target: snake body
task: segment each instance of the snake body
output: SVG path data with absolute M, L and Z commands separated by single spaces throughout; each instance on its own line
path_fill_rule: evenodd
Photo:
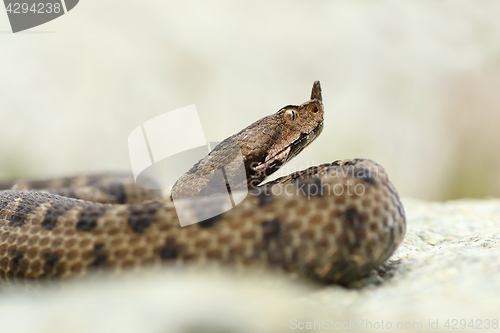
M 309 168 L 258 186 L 264 179 L 297 154 L 318 136 L 323 126 L 323 106 L 319 82 L 315 82 L 310 100 L 304 104 L 286 106 L 273 115 L 260 120 L 224 141 L 179 179 L 172 191 L 172 197 L 186 197 L 206 191 L 215 171 L 223 165 L 231 179 L 231 149 L 239 147 L 243 155 L 247 179 L 240 182 L 239 187 L 249 186 L 250 191 L 245 200 L 232 209 L 204 221 L 184 227 L 180 226 L 172 198 L 160 198 L 138 203 L 145 195 L 154 196 L 158 193 L 141 191 L 128 180 L 105 177 L 80 177 L 44 182 L 0 183 L 0 188 L 11 188 L 0 192 L 0 278 L 5 281 L 33 280 L 76 277 L 100 270 L 119 272 L 141 267 L 191 263 L 215 263 L 232 266 L 283 270 L 293 275 L 331 283 L 345 284 L 365 275 L 382 263 L 394 252 L 404 237 L 406 227 L 404 208 L 384 169 L 373 161 L 360 159 L 338 161 Z

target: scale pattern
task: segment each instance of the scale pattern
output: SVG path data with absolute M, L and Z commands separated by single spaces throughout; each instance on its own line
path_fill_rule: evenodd
M 47 193 L 23 191 L 0 191 L 0 277 L 10 280 L 81 276 L 95 270 L 104 269 L 120 272 L 125 269 L 165 263 L 204 263 L 217 262 L 224 265 L 282 269 L 294 275 L 332 283 L 346 283 L 362 276 L 385 261 L 395 250 L 404 237 L 406 227 L 403 207 L 383 168 L 372 161 L 359 159 L 339 161 L 314 167 L 279 179 L 251 192 L 246 199 L 232 210 L 208 220 L 181 228 L 173 204 L 169 199 L 155 200 L 138 204 L 104 204 L 78 200 Z

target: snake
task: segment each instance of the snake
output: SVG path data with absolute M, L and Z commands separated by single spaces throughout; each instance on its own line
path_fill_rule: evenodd
M 276 112 L 255 122 L 222 142 L 177 180 L 168 196 L 159 196 L 159 191 L 140 188 L 129 175 L 101 174 L 42 180 L 0 180 L 0 278 L 1 282 L 59 280 L 73 279 L 104 271 L 118 273 L 152 267 L 217 264 L 221 266 L 248 269 L 276 270 L 297 278 L 328 284 L 347 284 L 368 274 L 387 260 L 403 240 L 406 230 L 406 219 L 403 205 L 384 168 L 372 160 L 364 159 L 339 160 L 311 167 L 264 183 L 266 179 L 315 140 L 322 133 L 324 122 L 324 108 L 320 82 L 313 83 L 310 100 L 300 105 L 287 105 Z M 210 185 L 222 167 L 225 175 L 234 185 L 226 188 L 236 194 L 247 188 L 245 199 L 233 206 L 222 208 L 224 212 L 181 228 L 174 198 L 188 198 L 202 194 L 210 198 Z M 246 172 L 242 180 L 235 176 L 238 167 L 234 162 L 235 153 L 241 153 L 240 167 Z

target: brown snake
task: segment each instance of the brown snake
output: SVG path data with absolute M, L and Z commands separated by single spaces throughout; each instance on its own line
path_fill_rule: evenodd
M 231 210 L 202 222 L 181 228 L 171 198 L 156 199 L 138 203 L 146 195 L 157 195 L 137 188 L 129 178 L 101 177 L 77 177 L 51 181 L 0 183 L 0 198 L 0 279 L 5 280 L 28 280 L 82 276 L 92 271 L 105 270 L 116 272 L 144 266 L 157 266 L 167 263 L 217 263 L 234 267 L 249 267 L 284 270 L 295 276 L 310 278 L 328 283 L 347 283 L 365 275 L 382 263 L 394 252 L 404 237 L 406 226 L 404 210 L 396 191 L 383 168 L 372 161 L 359 159 L 338 161 L 309 168 L 257 187 L 264 179 L 301 151 L 320 134 L 323 127 L 323 108 L 320 84 L 316 81 L 309 101 L 299 106 L 290 105 L 258 121 L 222 142 L 209 155 L 211 163 L 204 158 L 189 170 L 173 187 L 172 195 L 182 197 L 202 192 L 210 182 L 213 171 L 223 165 L 231 178 L 230 156 L 232 148 L 239 147 L 243 155 L 247 178 L 240 186 L 249 186 L 250 191 L 245 200 Z M 26 191 L 29 189 L 44 189 L 44 191 Z

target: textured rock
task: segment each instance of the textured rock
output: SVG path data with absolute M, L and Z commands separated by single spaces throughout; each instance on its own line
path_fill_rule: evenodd
M 467 200 L 439 203 L 404 200 L 408 221 L 408 229 L 405 241 L 388 262 L 367 278 L 353 283 L 349 289 L 338 286 L 312 286 L 290 281 L 284 276 L 216 274 L 189 274 L 184 271 L 165 271 L 144 273 L 117 280 L 107 278 L 84 280 L 57 287 L 49 285 L 36 292 L 15 290 L 6 290 L 0 298 L 0 318 L 2 332 L 208 332 L 271 332 L 300 331 L 301 326 L 308 331 L 337 331 L 342 327 L 346 330 L 367 331 L 449 332 L 457 319 L 456 328 L 464 327 L 466 331 L 481 331 L 498 331 L 500 315 L 500 200 Z

